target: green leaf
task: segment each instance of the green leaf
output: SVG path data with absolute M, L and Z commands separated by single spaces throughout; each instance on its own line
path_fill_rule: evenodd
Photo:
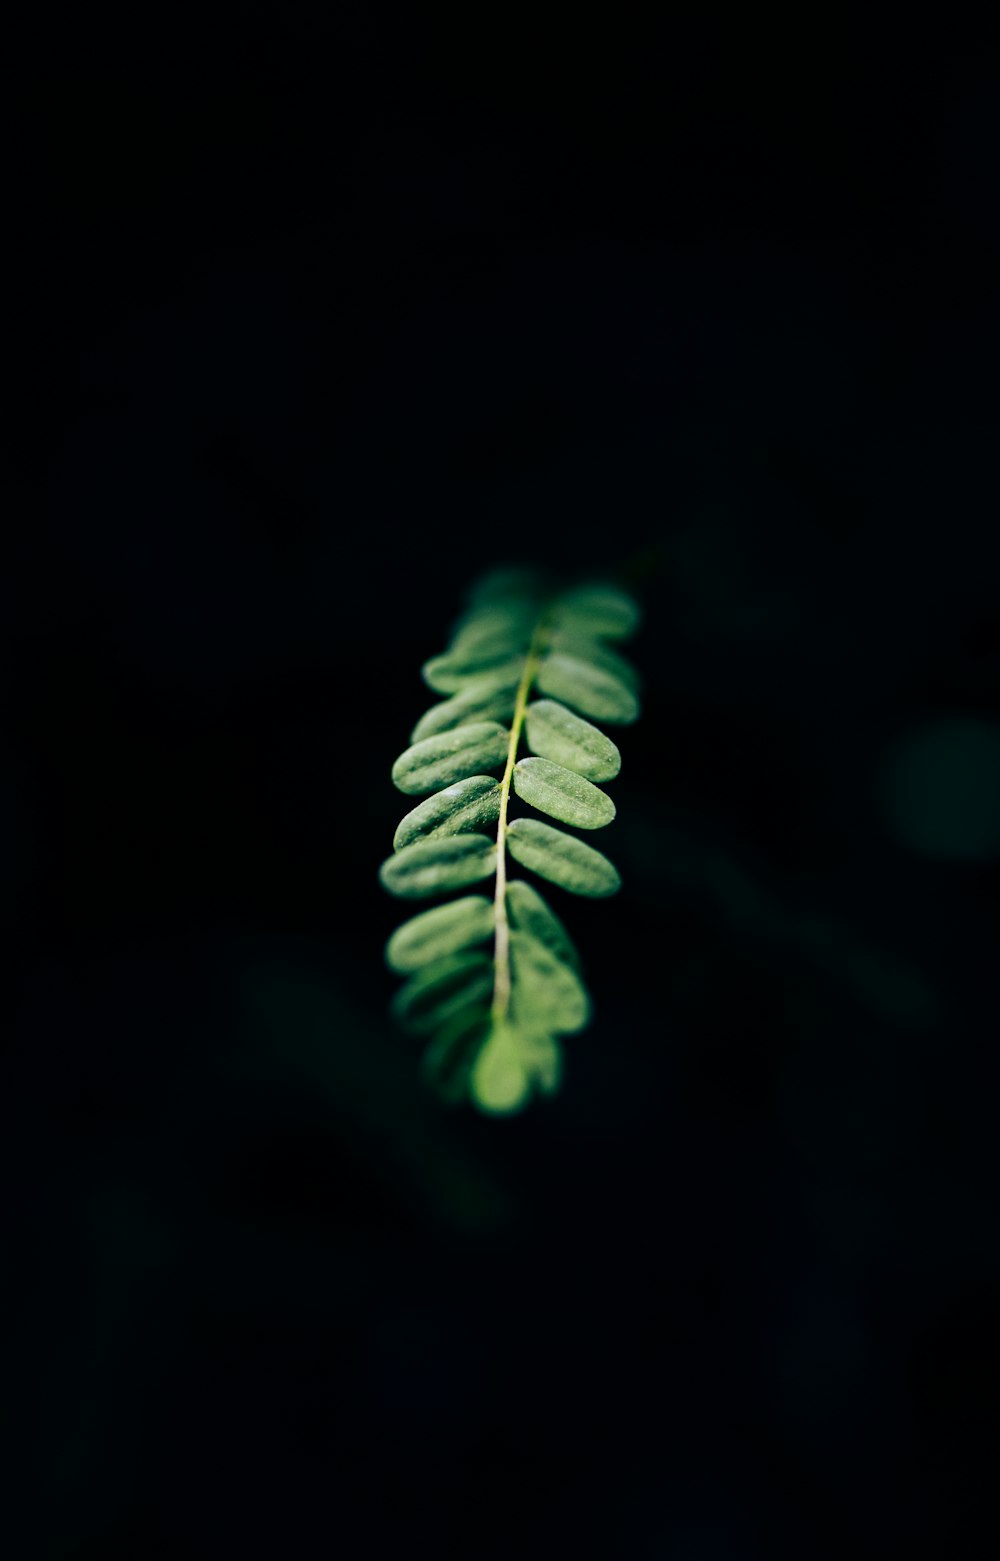
M 391 893 L 403 898 L 421 898 L 469 885 L 494 874 L 496 870 L 496 844 L 478 833 L 425 839 L 404 847 L 382 864 L 379 874 L 383 886 Z
M 436 692 L 447 694 L 459 692 L 471 682 L 491 683 L 494 688 L 505 688 L 513 677 L 515 685 L 523 669 L 523 656 L 513 656 L 510 647 L 506 647 L 496 652 L 481 655 L 455 656 L 450 652 L 431 658 L 422 666 L 423 681 Z
M 524 866 L 571 892 L 590 897 L 605 897 L 614 893 L 620 888 L 620 877 L 613 865 L 601 852 L 560 830 L 536 820 L 518 817 L 508 826 L 507 844 L 513 858 Z
M 444 662 L 455 674 L 467 679 L 482 674 L 487 674 L 499 664 L 524 654 L 526 647 L 521 641 L 521 636 L 513 634 L 509 625 L 502 627 L 472 624 L 449 643 L 446 652 L 427 663 Z
M 508 881 L 506 895 L 508 919 L 512 929 L 523 931 L 547 947 L 555 956 L 579 972 L 579 956 L 563 924 L 536 889 L 522 878 Z
M 597 728 L 553 700 L 543 699 L 529 704 L 526 713 L 526 725 L 528 744 L 534 753 L 574 771 L 592 782 L 612 780 L 619 773 L 621 760 L 618 747 Z
M 639 675 L 633 665 L 620 653 L 596 639 L 569 632 L 564 628 L 556 627 L 551 634 L 549 641 L 552 651 L 581 661 L 608 674 L 622 683 L 638 696 L 640 685 Z
M 395 786 L 415 799 L 394 835 L 394 854 L 379 870 L 384 887 L 407 900 L 464 890 L 497 872 L 496 832 L 502 789 L 496 774 L 510 755 L 514 791 L 526 804 L 580 830 L 601 828 L 615 816 L 615 805 L 596 783 L 613 779 L 621 767 L 618 749 L 592 721 L 629 723 L 638 713 L 639 680 L 634 668 L 608 642 L 624 639 L 638 621 L 638 609 L 623 590 L 595 582 L 556 595 L 534 571 L 501 569 L 472 588 L 443 653 L 426 662 L 423 678 L 444 698 L 423 714 L 392 771 Z M 503 1116 L 558 1087 L 563 1063 L 560 1038 L 586 1025 L 591 1005 L 580 977 L 578 956 L 562 923 L 531 883 L 516 878 L 505 886 L 508 932 L 500 946 L 506 968 L 495 967 L 493 940 L 497 910 L 486 893 L 466 893 L 412 916 L 386 943 L 386 960 L 407 979 L 393 1003 L 399 1021 L 428 1040 L 420 1067 L 441 1100 L 471 1099 L 484 1112 Z M 620 888 L 618 872 L 605 856 L 568 832 L 522 816 L 505 828 L 511 860 L 576 894 L 602 897 Z M 543 646 L 526 707 L 518 700 L 530 645 Z M 522 735 L 530 753 L 516 765 L 513 760 Z
M 455 695 L 436 704 L 428 709 L 415 726 L 411 735 L 411 743 L 416 743 L 428 737 L 463 726 L 483 722 L 506 724 L 511 720 L 515 706 L 516 691 L 520 675 L 520 671 L 498 688 L 491 679 L 472 681 Z
M 425 1049 L 421 1062 L 421 1071 L 426 1081 L 442 1101 L 450 1105 L 456 1105 L 467 1097 L 471 1069 L 490 1031 L 491 1023 L 489 1011 L 475 1004 L 456 1014 L 439 1028 Z
M 434 791 L 474 774 L 499 766 L 506 760 L 509 732 L 496 722 L 477 722 L 431 736 L 412 745 L 396 760 L 392 770 L 392 778 L 397 788 L 405 793 L 417 795 Z
M 497 688 L 491 679 L 469 683 L 457 694 L 432 706 L 416 724 L 411 735 L 411 743 L 416 743 L 427 737 L 468 724 L 485 721 L 508 724 L 513 716 L 517 686 L 520 672 L 502 687 Z
M 470 1094 L 475 1104 L 486 1113 L 503 1115 L 520 1110 L 531 1097 L 531 1078 L 519 1045 L 516 1030 L 510 1022 L 504 1020 L 495 1023 L 472 1068 L 469 1081 Z
M 454 625 L 448 649 L 450 654 L 457 658 L 488 654 L 503 645 L 507 655 L 527 648 L 538 611 L 534 603 L 516 601 L 496 604 L 476 609 L 462 618 Z
M 577 588 L 560 596 L 557 603 L 557 611 L 561 620 L 579 627 L 583 633 L 621 640 L 631 634 L 640 620 L 640 611 L 635 601 L 622 590 L 608 585 L 593 585 Z
M 536 684 L 542 692 L 568 704 L 585 716 L 614 723 L 626 724 L 635 720 L 639 711 L 638 701 L 633 691 L 617 677 L 577 657 L 555 652 L 542 659 Z
M 386 946 L 386 959 L 391 968 L 401 973 L 410 973 L 446 955 L 452 954 L 492 937 L 495 926 L 493 903 L 484 896 L 474 895 L 461 898 L 420 913 L 406 922 L 393 933 Z
M 590 1012 L 589 998 L 575 971 L 543 943 L 526 932 L 511 930 L 510 939 L 513 978 L 511 1003 L 514 1017 L 526 1031 L 550 1033 L 575 1033 L 586 1025 Z
M 430 1034 L 467 1009 L 471 1010 L 486 1003 L 491 995 L 493 986 L 493 960 L 485 953 L 458 953 L 441 958 L 420 970 L 397 993 L 392 1004 L 395 1017 L 414 1034 Z
M 513 1113 L 527 1104 L 535 1090 L 545 1094 L 552 1093 L 560 1083 L 562 1058 L 560 1044 L 551 1033 L 528 1027 L 511 1014 L 491 1025 L 467 1075 L 467 1086 L 472 1102 L 487 1114 L 504 1115 Z
M 538 756 L 519 760 L 513 771 L 514 790 L 520 798 L 531 806 L 563 822 L 580 828 L 593 829 L 604 827 L 614 819 L 616 811 L 614 803 L 605 793 L 585 779 L 560 765 Z
M 396 852 L 419 839 L 469 832 L 496 821 L 499 815 L 501 787 L 494 777 L 476 775 L 455 783 L 425 800 L 404 816 L 396 830 L 392 847 Z
M 522 1058 L 538 1090 L 544 1094 L 551 1094 L 557 1090 L 561 1081 L 562 1069 L 562 1049 L 556 1037 L 548 1033 L 525 1031 L 519 1037 Z

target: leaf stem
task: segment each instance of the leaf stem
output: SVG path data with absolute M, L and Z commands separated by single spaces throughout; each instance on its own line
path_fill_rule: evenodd
M 497 835 L 497 859 L 494 910 L 495 929 L 492 1016 L 495 1022 L 506 1015 L 510 1000 L 511 988 L 509 929 L 506 902 L 506 842 L 508 806 L 512 776 L 529 696 L 545 644 L 548 616 L 544 612 L 535 625 L 516 695 L 505 767 L 501 783 L 500 806 Z

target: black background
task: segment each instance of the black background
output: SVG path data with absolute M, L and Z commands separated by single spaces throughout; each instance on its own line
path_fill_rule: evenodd
M 294 5 L 185 27 L 165 14 L 13 36 L 7 143 L 7 390 L 0 468 L 9 526 L 1 590 L 15 645 L 5 664 L 5 1143 L 15 1310 L 7 1332 L 11 1556 L 135 1558 L 577 1554 L 706 1561 L 797 1555 L 963 1555 L 989 1472 L 996 1403 L 997 1254 L 988 1150 L 995 1116 L 996 742 L 1000 680 L 996 523 L 996 57 L 925 36 L 878 38 L 843 15 L 778 26 L 678 14 L 652 25 L 596 23 Z M 413 1045 L 391 1026 L 382 945 L 400 915 L 374 878 L 403 807 L 387 772 L 428 699 L 418 667 L 441 647 L 465 584 L 491 565 L 520 560 L 578 572 L 626 572 L 643 603 L 644 718 L 623 733 L 617 821 L 604 842 L 626 881 L 613 903 L 557 903 L 582 947 L 597 1018 L 570 1045 L 562 1094 L 511 1121 L 440 1111 L 421 1089 Z M 921 780 L 921 734 L 955 735 L 954 720 L 976 721 L 973 761 Z M 925 834 L 901 821 L 898 774 L 916 785 Z

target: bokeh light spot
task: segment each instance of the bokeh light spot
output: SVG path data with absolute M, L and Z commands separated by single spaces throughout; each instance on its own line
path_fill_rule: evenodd
M 880 787 L 884 811 L 893 834 L 906 846 L 925 855 L 957 860 L 989 859 L 1000 853 L 1000 728 L 986 721 L 968 718 L 934 722 L 904 736 L 884 766 Z

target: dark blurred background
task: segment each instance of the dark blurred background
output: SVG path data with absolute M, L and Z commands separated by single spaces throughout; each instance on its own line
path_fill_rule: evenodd
M 655 24 L 548 20 L 291 3 L 183 26 L 168 15 L 21 24 L 8 40 L 6 409 L 2 427 L 4 672 L 4 1141 L 8 1252 L 6 1556 L 113 1561 L 238 1557 L 587 1555 L 671 1561 L 967 1555 L 996 1433 L 998 1259 L 990 1152 L 997 1097 L 995 958 L 1000 850 L 1000 623 L 996 515 L 997 58 L 914 31 L 882 39 L 842 14 L 777 26 L 680 12 Z M 439 1109 L 421 1088 L 415 1046 L 391 1025 L 382 944 L 401 914 L 374 877 L 404 808 L 388 770 L 430 697 L 418 678 L 478 572 L 514 561 L 628 577 L 643 603 L 644 719 L 623 732 L 618 821 L 603 841 L 626 881 L 613 903 L 556 902 L 582 948 L 597 1018 L 570 1044 L 561 1095 L 510 1121 Z

